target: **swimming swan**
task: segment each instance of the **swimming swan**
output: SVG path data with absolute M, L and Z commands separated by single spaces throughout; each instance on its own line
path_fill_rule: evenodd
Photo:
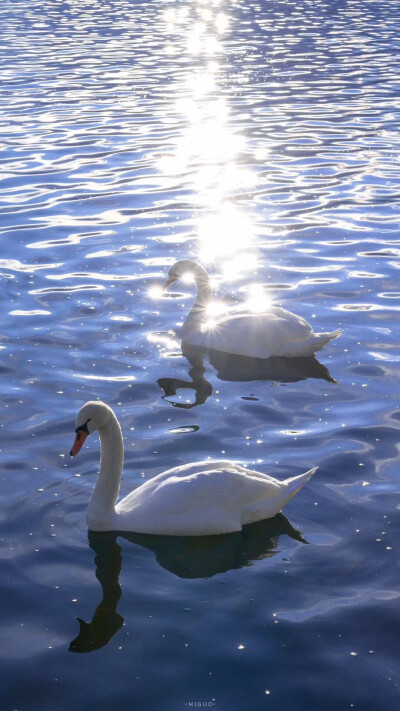
M 280 481 L 265 474 L 247 469 L 230 461 L 203 461 L 190 463 L 167 470 L 138 487 L 117 504 L 124 458 L 122 433 L 119 423 L 112 409 L 101 401 L 87 402 L 79 412 L 76 420 L 75 441 L 70 453 L 73 457 L 79 452 L 87 436 L 95 430 L 99 431 L 101 447 L 100 470 L 87 511 L 87 524 L 91 531 L 124 531 L 162 535 L 197 536 L 220 534 L 240 531 L 243 525 L 274 517 L 304 485 L 315 472 L 316 467 L 301 475 Z
M 334 338 L 341 334 L 340 330 L 329 333 L 315 333 L 309 323 L 304 319 L 280 307 L 270 307 L 267 311 L 260 313 L 253 313 L 249 311 L 234 312 L 216 320 L 212 325 L 208 325 L 205 320 L 207 306 L 211 299 L 210 279 L 206 270 L 194 260 L 180 260 L 173 265 L 169 271 L 168 278 L 164 286 L 164 291 L 178 279 L 189 273 L 193 275 L 197 289 L 197 298 L 182 328 L 182 342 L 192 345 L 233 354 L 266 359 L 272 356 L 296 357 L 311 356 Z

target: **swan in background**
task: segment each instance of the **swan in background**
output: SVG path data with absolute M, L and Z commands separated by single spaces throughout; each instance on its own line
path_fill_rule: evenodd
M 76 421 L 76 438 L 70 453 L 73 457 L 79 452 L 87 436 L 94 431 L 99 430 L 101 447 L 100 470 L 87 511 L 88 528 L 94 531 L 125 531 L 163 535 L 194 536 L 214 535 L 240 531 L 244 525 L 274 517 L 300 490 L 315 472 L 314 468 L 301 475 L 281 481 L 262 473 L 250 470 L 230 461 L 200 461 L 172 468 L 162 473 L 135 489 L 117 504 L 124 456 L 122 435 L 119 423 L 112 409 L 101 401 L 87 402 L 79 411 Z
M 164 290 L 176 281 L 188 274 L 193 274 L 197 289 L 197 298 L 182 327 L 182 342 L 201 347 L 238 355 L 265 359 L 274 356 L 297 357 L 311 356 L 340 334 L 340 330 L 329 333 L 315 333 L 310 325 L 305 319 L 279 307 L 269 307 L 267 311 L 259 313 L 249 311 L 233 312 L 218 319 L 210 325 L 206 321 L 206 309 L 211 300 L 210 278 L 206 270 L 194 260 L 180 260 L 173 265 L 169 271 L 168 278 L 164 286 Z

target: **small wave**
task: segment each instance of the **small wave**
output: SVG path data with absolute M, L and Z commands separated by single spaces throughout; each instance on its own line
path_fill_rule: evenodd
M 9 315 L 23 316 L 44 315 L 50 315 L 52 311 L 37 309 L 35 310 L 14 310 L 9 312 Z
M 84 374 L 74 373 L 72 377 L 84 380 L 100 381 L 113 382 L 131 382 L 136 380 L 136 377 L 132 375 L 126 376 L 110 376 L 102 375 Z
M 100 291 L 105 289 L 105 287 L 101 285 L 87 284 L 79 285 L 60 287 L 52 287 L 30 290 L 29 294 L 35 295 L 39 295 L 57 293 L 64 293 L 84 291 Z
M 0 268 L 7 268 L 17 272 L 28 273 L 34 272 L 40 270 L 50 269 L 54 269 L 62 266 L 64 264 L 61 262 L 57 263 L 35 264 L 24 264 L 18 260 L 12 259 L 0 259 Z

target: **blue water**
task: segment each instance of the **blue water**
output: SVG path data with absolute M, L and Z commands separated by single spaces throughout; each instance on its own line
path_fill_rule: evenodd
M 399 225 L 400 12 L 397 0 L 177 1 L 90 0 L 83 2 L 3 0 L 0 10 L 1 253 L 0 257 L 2 434 L 0 490 L 2 711 L 130 710 L 184 711 L 198 704 L 220 711 L 339 711 L 386 711 L 397 707 L 400 678 L 398 636 L 400 620 L 397 553 L 399 540 L 399 284 L 400 250 Z M 121 494 L 168 467 L 197 459 L 227 457 L 284 478 L 318 465 L 318 473 L 281 516 L 229 536 L 181 541 L 145 536 L 87 535 L 85 512 L 98 467 L 98 442 L 91 437 L 77 459 L 69 460 L 77 410 L 91 398 L 102 398 L 115 409 L 125 436 L 126 459 Z M 219 298 L 240 302 L 261 294 L 307 318 L 318 332 L 343 328 L 343 334 L 318 354 L 318 362 L 265 364 L 257 370 L 209 356 L 191 363 L 180 353 L 179 328 L 193 300 L 193 286 L 181 284 L 167 296 L 157 292 L 173 262 L 181 257 L 200 259 L 210 272 Z

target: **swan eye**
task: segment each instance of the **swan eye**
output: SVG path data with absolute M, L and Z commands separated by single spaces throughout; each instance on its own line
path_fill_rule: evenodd
M 89 435 L 88 424 L 89 421 L 91 421 L 91 418 L 89 418 L 84 424 L 76 428 L 75 431 L 77 435 L 78 441 L 80 437 L 80 435 L 82 432 L 86 434 L 87 435 Z

